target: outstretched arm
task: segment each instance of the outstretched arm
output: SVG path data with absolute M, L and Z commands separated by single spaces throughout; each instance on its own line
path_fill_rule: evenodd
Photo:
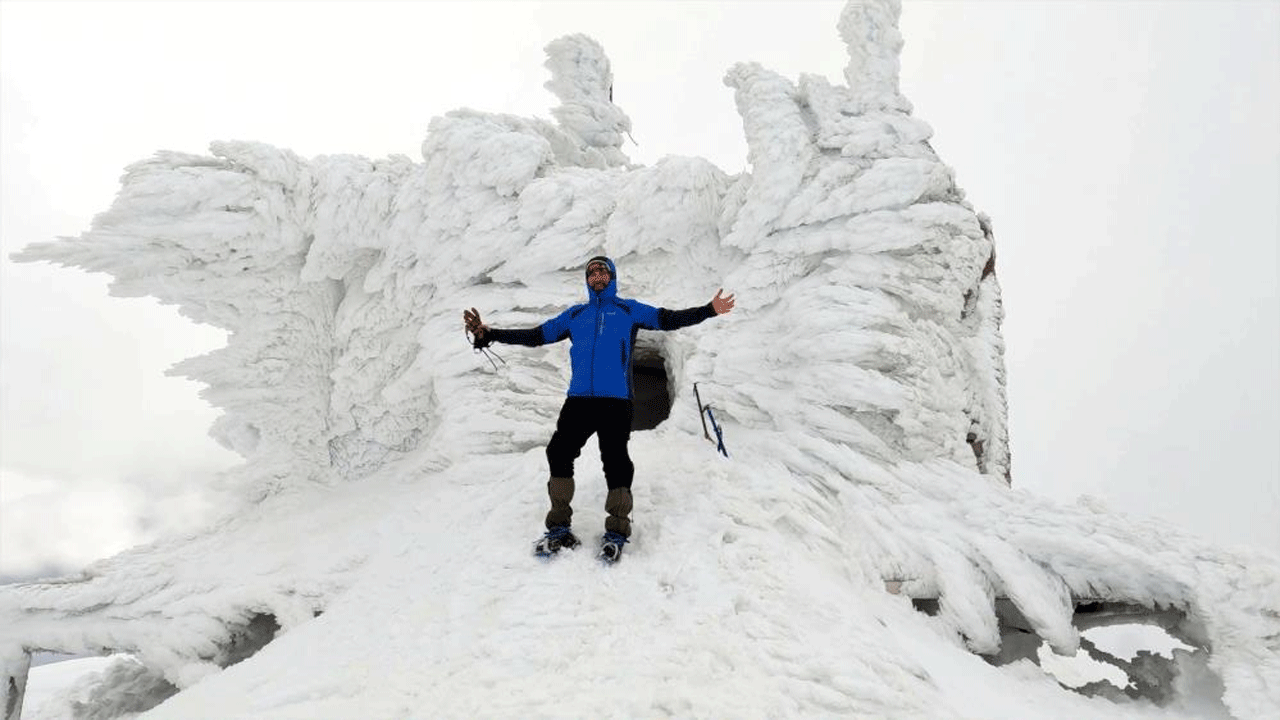
M 464 310 L 463 315 L 466 330 L 473 338 L 473 348 L 484 348 L 496 341 L 511 344 L 516 344 L 534 347 L 545 344 L 544 334 L 541 326 L 536 328 L 511 330 L 493 329 L 483 323 L 478 312 L 474 307 L 469 310 Z
M 693 325 L 718 315 L 730 312 L 734 305 L 734 296 L 731 294 L 726 297 L 722 297 L 722 288 L 708 304 L 681 310 L 669 310 L 664 308 L 657 311 L 658 319 L 656 330 L 673 330 Z

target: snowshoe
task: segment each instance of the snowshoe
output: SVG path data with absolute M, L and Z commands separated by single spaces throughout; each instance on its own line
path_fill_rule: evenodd
M 620 559 L 623 547 L 628 541 L 627 537 L 615 532 L 606 532 L 602 537 L 600 553 L 600 559 L 607 564 L 611 564 L 615 563 Z
M 562 549 L 572 549 L 581 543 L 568 527 L 555 527 L 547 530 L 545 534 L 535 545 L 535 555 L 542 557 L 549 557 L 554 555 Z

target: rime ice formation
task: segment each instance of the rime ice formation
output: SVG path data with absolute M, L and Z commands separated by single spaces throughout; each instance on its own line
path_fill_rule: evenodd
M 208 529 L 128 551 L 67 578 L 0 588 L 0 671 L 10 718 L 19 710 L 30 650 L 131 654 L 83 689 L 81 706 L 107 716 L 124 696 L 149 698 L 147 718 L 238 717 L 1170 717 L 1202 701 L 1242 718 L 1273 716 L 1280 707 L 1280 573 L 1274 558 L 1223 551 L 1154 523 L 1136 522 L 1090 506 L 1057 506 L 1010 487 L 1000 297 L 990 223 L 969 206 L 897 88 L 898 2 L 849 3 L 838 25 L 850 55 L 845 88 L 808 74 L 795 82 L 752 63 L 728 70 L 750 149 L 750 172 L 730 176 L 701 158 L 669 157 L 650 167 L 632 167 L 619 148 L 631 121 L 610 99 L 611 69 L 596 42 L 574 35 L 548 45 L 557 122 L 457 110 L 431 122 L 421 162 L 336 155 L 307 159 L 259 143 L 213 143 L 210 157 L 163 153 L 129 167 L 116 203 L 82 237 L 29 247 L 20 257 L 111 273 L 115 295 L 152 295 L 230 333 L 227 347 L 173 369 L 208 386 L 203 396 L 224 411 L 212 434 L 246 459 L 226 480 L 243 502 Z M 495 326 L 531 326 L 580 298 L 582 262 L 603 251 L 619 262 L 622 294 L 675 308 L 705 302 L 720 284 L 738 294 L 738 311 L 685 332 L 642 336 L 637 352 L 664 361 L 674 408 L 667 422 L 632 439 L 637 465 L 635 541 L 623 564 L 604 570 L 582 552 L 542 565 L 528 556 L 544 510 L 545 444 L 567 382 L 566 347 L 510 348 L 496 371 L 464 346 L 458 311 L 477 306 Z M 1128 691 L 1085 688 L 1113 699 L 1070 693 L 1032 666 L 1042 639 L 1057 653 L 1108 656 L 1080 637 L 1082 627 L 1133 619 L 1160 624 L 1195 649 L 1168 659 L 1111 659 L 1132 675 Z M 703 441 L 689 387 L 697 380 L 728 431 L 733 459 L 719 460 Z M 598 533 L 603 493 L 588 454 L 580 461 L 579 530 Z
M 620 150 L 624 135 L 630 132 L 630 119 L 612 100 L 613 79 L 608 60 L 599 44 L 589 37 L 580 34 L 558 39 L 546 47 L 548 58 L 546 65 L 554 77 L 544 86 L 561 100 L 561 105 L 551 110 L 565 134 L 579 142 L 579 147 L 589 159 L 573 164 L 595 166 L 596 153 L 610 166 L 627 164 L 627 158 Z

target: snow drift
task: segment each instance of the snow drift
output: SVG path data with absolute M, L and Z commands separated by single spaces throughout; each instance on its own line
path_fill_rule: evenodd
M 793 81 L 752 63 L 728 70 L 750 150 L 750 172 L 730 176 L 702 158 L 667 157 L 650 167 L 633 166 L 621 149 L 631 121 L 611 100 L 611 69 L 598 43 L 579 35 L 547 46 L 556 122 L 462 110 L 433 119 L 419 161 L 334 155 L 310 159 L 254 142 L 214 142 L 209 157 L 164 152 L 129 167 L 116 201 L 82 237 L 28 247 L 19 257 L 111 273 L 114 295 L 152 295 L 230 333 L 227 347 L 173 369 L 208 386 L 202 395 L 224 412 L 211 433 L 246 459 L 224 481 L 237 502 L 210 528 L 122 553 L 70 577 L 0 588 L 0 671 L 10 718 L 19 712 L 30 651 L 131 654 L 76 699 L 79 715 L 169 717 L 1083 717 L 1166 717 L 1204 702 L 1244 719 L 1280 710 L 1280 571 L 1274 558 L 1223 551 L 1155 523 L 1133 521 L 1087 505 L 1061 507 L 1010 488 L 1000 296 L 991 223 L 968 204 L 898 87 L 898 2 L 850 2 L 838 23 L 850 57 L 843 87 L 811 74 Z M 602 569 L 583 551 L 544 565 L 528 554 L 544 510 L 545 446 L 568 379 L 566 347 L 508 348 L 496 370 L 464 346 L 458 312 L 476 306 L 495 327 L 530 327 L 580 298 L 582 262 L 603 252 L 619 262 L 623 295 L 674 308 L 703 303 L 722 285 L 739 296 L 736 313 L 679 333 L 642 335 L 637 352 L 662 359 L 673 412 L 658 428 L 632 437 L 637 469 L 634 543 L 620 566 Z M 1125 665 L 1131 687 L 1073 694 L 1033 666 L 1042 640 L 1058 653 L 1076 654 L 1084 626 L 1134 620 L 1160 624 L 1195 650 Z M 587 453 L 579 462 L 579 531 L 600 531 L 604 494 Z M 720 460 L 703 441 L 690 387 L 696 380 L 727 430 L 732 458 Z

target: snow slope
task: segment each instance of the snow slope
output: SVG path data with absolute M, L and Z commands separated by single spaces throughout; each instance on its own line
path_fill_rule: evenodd
M 308 159 L 257 143 L 213 143 L 211 157 L 164 153 L 130 167 L 116 202 L 83 237 L 29 247 L 21 256 L 112 273 L 116 295 L 153 295 L 231 333 L 227 347 L 174 369 L 207 384 L 206 398 L 225 411 L 212 433 L 247 459 L 224 479 L 237 504 L 211 528 L 123 553 L 70 578 L 0 588 L 0 673 L 18 677 L 24 650 L 131 654 L 90 700 L 52 699 L 48 715 L 136 713 L 120 697 L 151 698 L 145 718 L 444 717 L 1144 717 L 1267 716 L 1280 710 L 1280 567 L 1272 556 L 1221 551 L 1160 524 L 1133 521 L 1089 506 L 1060 507 L 1010 488 L 999 297 L 991 223 L 968 206 L 897 87 L 897 2 L 849 3 L 838 25 L 851 53 L 845 88 L 811 75 L 794 82 L 751 63 L 729 69 L 750 150 L 751 172 L 731 177 L 701 158 L 668 157 L 650 167 L 633 167 L 620 149 L 631 122 L 611 101 L 609 63 L 594 40 L 572 35 L 548 46 L 557 122 L 459 110 L 432 121 L 420 162 L 335 155 Z M 495 327 L 531 326 L 582 297 L 581 263 L 603 251 L 618 261 L 620 294 L 675 308 L 704 303 L 721 285 L 739 295 L 735 313 L 676 333 L 642 335 L 639 353 L 663 358 L 673 402 L 670 419 L 631 442 L 637 470 L 634 542 L 620 565 L 604 569 L 584 550 L 544 564 L 528 554 L 545 510 L 545 444 L 567 382 L 567 347 L 503 348 L 497 369 L 462 345 L 459 309 L 476 306 Z M 1064 689 L 1026 658 L 997 667 L 980 658 L 1011 650 L 998 610 L 1006 598 L 1052 650 L 1071 656 L 1080 646 L 1076 605 L 1098 600 L 1181 614 L 1172 630 L 1196 649 L 1169 665 L 1170 704 L 1085 697 Z M 579 461 L 578 531 L 589 538 L 602 530 L 604 489 L 590 448 Z M 690 388 L 696 380 L 726 429 L 729 460 L 705 443 Z M 936 616 L 917 612 L 910 599 L 939 600 Z

